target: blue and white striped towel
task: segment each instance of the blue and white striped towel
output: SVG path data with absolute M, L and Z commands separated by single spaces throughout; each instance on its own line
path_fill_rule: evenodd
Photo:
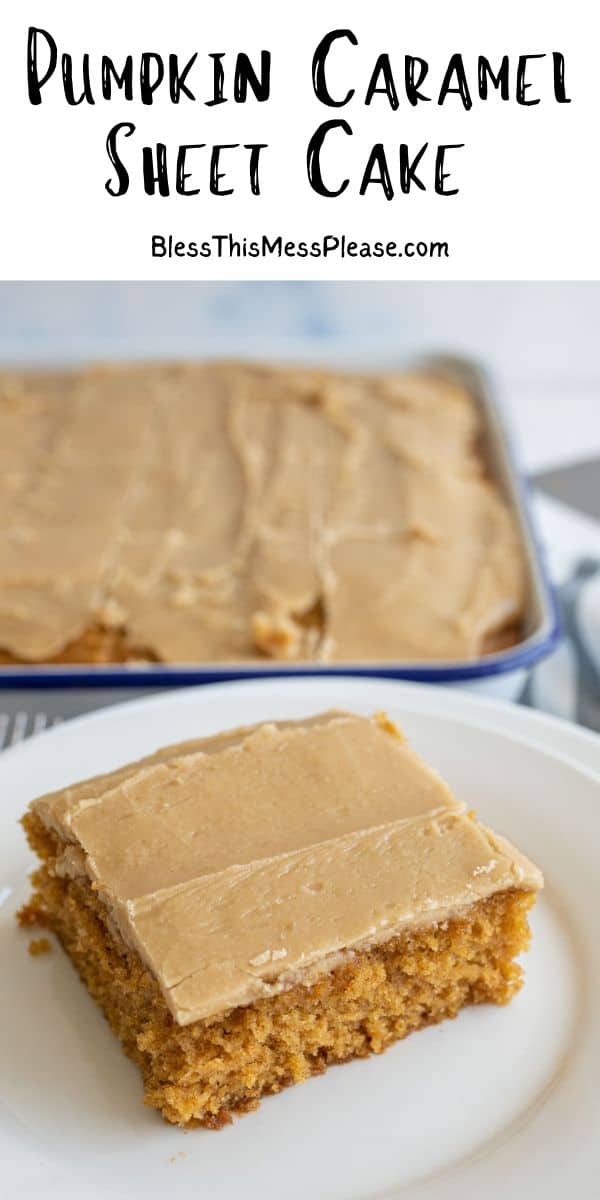
M 563 640 L 556 651 L 532 671 L 521 700 L 531 706 L 600 731 L 600 559 L 581 559 L 570 578 L 559 590 L 558 597 L 563 627 Z
M 521 698 L 522 703 L 600 731 L 600 525 L 575 510 L 546 497 L 537 497 L 536 508 L 552 576 L 556 583 L 564 637 L 557 650 L 532 671 Z

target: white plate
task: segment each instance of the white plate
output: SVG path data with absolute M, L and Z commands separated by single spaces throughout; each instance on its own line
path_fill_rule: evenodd
M 539 735 L 539 720 L 522 710 L 516 736 L 492 728 L 493 706 L 446 691 L 368 680 L 303 679 L 247 682 L 166 694 L 69 723 L 0 755 L 0 888 L 8 889 L 0 927 L 0 1153 L 8 1194 L 66 1200 L 97 1197 L 164 1196 L 276 1200 L 357 1200 L 408 1195 L 431 1200 L 457 1200 L 485 1193 L 487 1200 L 536 1192 L 548 1200 L 594 1196 L 600 1162 L 597 1133 L 600 1116 L 600 960 L 597 933 L 600 776 L 525 739 Z M 534 913 L 534 945 L 526 960 L 527 985 L 509 1008 L 481 1007 L 406 1040 L 379 1057 L 346 1066 L 264 1102 L 259 1110 L 219 1133 L 173 1130 L 141 1105 L 140 1080 L 59 949 L 37 960 L 26 954 L 27 934 L 14 927 L 13 913 L 27 892 L 25 876 L 31 860 L 15 822 L 32 795 L 125 761 L 169 741 L 270 717 L 299 716 L 331 706 L 367 712 L 384 706 L 402 724 L 417 749 L 444 774 L 461 797 L 532 856 L 546 872 L 547 888 Z

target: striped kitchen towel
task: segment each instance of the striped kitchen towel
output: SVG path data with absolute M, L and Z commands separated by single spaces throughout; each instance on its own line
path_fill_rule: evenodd
M 532 670 L 520 701 L 530 706 L 600 731 L 600 560 L 584 557 L 577 562 L 569 577 L 559 587 L 557 595 L 563 628 L 563 640 L 555 652 Z

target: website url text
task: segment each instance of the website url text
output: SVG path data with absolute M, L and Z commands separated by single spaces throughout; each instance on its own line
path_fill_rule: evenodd
M 329 234 L 312 241 L 286 239 L 283 235 L 262 235 L 256 239 L 237 237 L 231 233 L 210 234 L 206 240 L 198 241 L 179 240 L 173 235 L 153 234 L 151 241 L 151 256 L 156 259 L 190 258 L 215 259 L 275 258 L 306 259 L 383 259 L 414 258 L 441 259 L 450 257 L 450 246 L 446 241 L 414 240 L 402 242 L 394 240 L 385 241 L 355 240 L 345 234 Z

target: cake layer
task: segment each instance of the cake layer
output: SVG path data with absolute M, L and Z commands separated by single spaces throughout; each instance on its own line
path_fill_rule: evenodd
M 278 994 L 230 1011 L 225 1016 L 200 1020 L 183 1027 L 173 1021 L 157 983 L 116 931 L 107 929 L 105 908 L 86 880 L 55 877 L 51 857 L 35 875 L 36 893 L 21 918 L 27 925 L 40 922 L 56 934 L 129 1055 L 140 1065 L 143 1074 L 146 1101 L 167 1120 L 185 1127 L 198 1124 L 219 1129 L 234 1116 L 256 1108 L 261 1097 L 301 1081 L 335 1063 L 382 1051 L 394 1041 L 424 1026 L 455 1016 L 465 1004 L 507 1003 L 521 984 L 522 970 L 514 959 L 529 946 L 527 912 L 534 900 L 533 893 L 514 889 L 471 904 L 463 916 L 409 931 L 373 948 L 355 953 L 311 985 L 298 984 Z
M 514 848 L 476 822 L 453 797 L 441 779 L 418 759 L 388 718 L 331 713 L 303 722 L 272 723 L 170 748 L 122 770 L 38 800 L 32 809 L 47 828 L 57 830 L 67 844 L 54 869 L 59 875 L 92 879 L 108 917 L 153 973 L 176 1020 L 182 1026 L 329 972 L 341 956 L 384 942 L 401 931 L 462 914 L 471 904 L 505 889 L 534 890 L 542 884 L 540 872 Z
M 197 366 L 119 367 L 60 375 L 4 375 L 0 380 L 0 490 L 6 534 L 0 544 L 0 650 L 26 662 L 59 658 L 66 647 L 89 644 L 89 630 L 116 632 L 114 653 L 172 662 L 251 661 L 263 657 L 329 661 L 471 659 L 484 653 L 494 635 L 518 626 L 524 611 L 525 571 L 514 518 L 487 475 L 479 452 L 480 420 L 474 401 L 459 388 L 425 374 L 353 375 L 220 363 Z
M 166 1001 L 178 1024 L 184 1025 L 276 993 L 298 982 L 306 983 L 328 972 L 348 953 L 378 945 L 403 931 L 463 915 L 469 906 L 501 890 L 535 888 L 540 877 L 524 859 L 465 815 L 440 812 L 429 817 L 403 821 L 348 835 L 306 850 L 225 871 L 115 907 L 111 910 L 127 943 L 134 946 L 161 986 Z

